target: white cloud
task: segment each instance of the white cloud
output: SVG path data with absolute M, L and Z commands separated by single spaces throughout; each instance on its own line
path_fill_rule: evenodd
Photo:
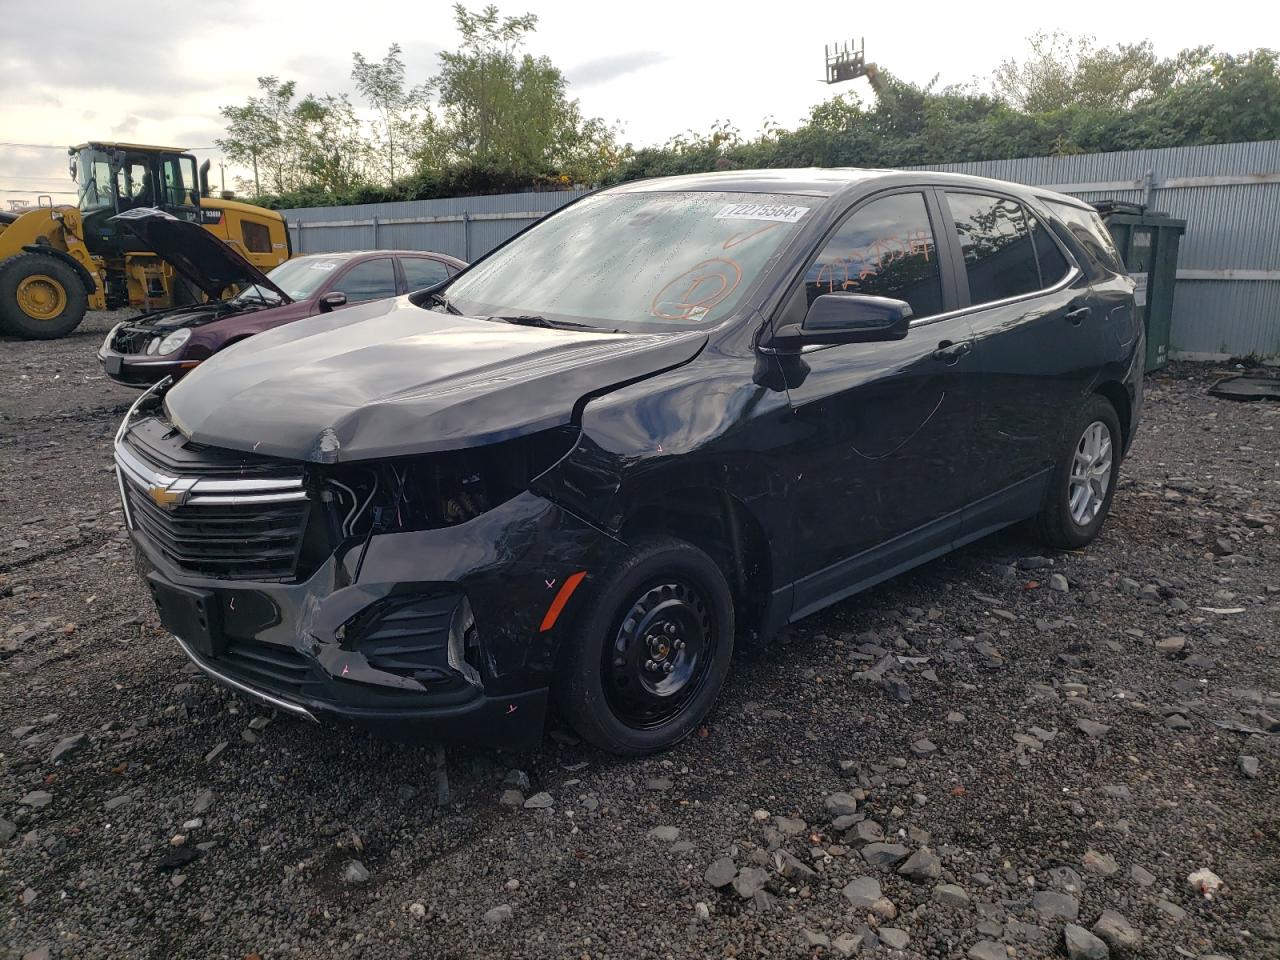
M 981 9 L 944 2 L 862 6 L 845 19 L 820 10 L 757 2 L 651 0 L 642 7 L 601 4 L 591 8 L 548 0 L 502 0 L 503 14 L 538 13 L 540 23 L 527 48 L 562 67 L 585 113 L 623 124 L 627 138 L 637 145 L 659 144 L 674 134 L 727 119 L 749 134 L 768 116 L 787 127 L 799 122 L 813 104 L 841 90 L 866 90 L 865 80 L 832 88 L 822 85 L 822 44 L 864 35 L 869 58 L 906 79 L 926 84 L 936 73 L 944 85 L 985 75 L 1002 60 L 1025 52 L 1024 38 L 1039 29 L 1092 33 L 1103 44 L 1151 38 L 1161 55 L 1204 42 L 1235 53 L 1263 42 L 1257 4 L 1231 0 L 1218 3 L 1210 20 L 1185 4 L 1186 17 L 1167 6 L 1154 18 L 1146 7 L 1085 0 L 1065 9 L 996 0 Z M 458 46 L 449 0 L 426 0 L 407 9 L 399 0 L 283 0 L 270 4 L 236 0 L 202 0 L 195 14 L 125 15 L 119 5 L 63 0 L 52 4 L 25 3 L 5 12 L 6 37 L 57 37 L 57 43 L 11 42 L 0 48 L 0 75 L 5 76 L 0 141 L 52 144 L 41 162 L 0 147 L 0 189 L 11 187 L 19 167 L 66 181 L 65 145 L 103 136 L 127 122 L 130 140 L 208 146 L 221 129 L 219 106 L 242 102 L 256 91 L 258 75 L 298 79 L 301 93 L 350 93 L 351 51 L 379 58 L 393 40 L 404 48 L 410 83 L 422 82 L 438 68 L 437 52 Z

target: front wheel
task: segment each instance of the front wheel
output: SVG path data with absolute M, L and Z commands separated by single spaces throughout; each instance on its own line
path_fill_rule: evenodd
M 27 252 L 10 257 L 0 264 L 0 331 L 29 339 L 53 339 L 65 336 L 79 325 L 87 309 L 87 295 L 79 277 L 69 265 L 51 255 Z
M 1069 445 L 1061 453 L 1037 521 L 1039 537 L 1049 545 L 1062 549 L 1074 549 L 1086 545 L 1098 535 L 1107 517 L 1119 478 L 1121 435 L 1119 422 L 1115 409 L 1106 398 L 1095 395 L 1086 404 L 1069 433 Z
M 560 710 L 584 738 L 604 750 L 621 755 L 640 755 L 668 748 L 690 734 L 711 710 L 728 670 L 734 642 L 733 596 L 720 568 L 707 554 L 687 542 L 664 536 L 639 541 L 619 564 L 604 574 L 561 658 L 563 672 L 555 691 Z

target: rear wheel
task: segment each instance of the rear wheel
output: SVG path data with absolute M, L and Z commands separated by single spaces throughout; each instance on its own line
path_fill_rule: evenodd
M 73 268 L 55 257 L 38 253 L 24 253 L 9 258 L 0 264 L 0 331 L 28 339 L 53 339 L 66 336 L 80 324 L 87 307 L 87 295 L 83 284 Z
M 1036 522 L 1039 535 L 1048 545 L 1063 549 L 1073 549 L 1086 545 L 1098 535 L 1108 514 L 1118 480 L 1122 442 L 1119 421 L 1115 409 L 1106 398 L 1095 395 L 1086 404 L 1068 434 L 1068 445 L 1061 453 L 1047 494 Z
M 620 564 L 606 574 L 596 589 L 562 658 L 564 673 L 555 691 L 560 710 L 583 737 L 604 750 L 623 755 L 639 755 L 667 748 L 690 734 L 710 711 L 728 671 L 734 640 L 734 615 L 731 591 L 720 568 L 701 550 L 677 538 L 662 536 L 640 541 Z

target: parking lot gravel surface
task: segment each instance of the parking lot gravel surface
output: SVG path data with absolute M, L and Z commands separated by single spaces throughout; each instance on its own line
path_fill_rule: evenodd
M 113 317 L 93 313 L 73 337 L 49 343 L 0 341 L 0 958 L 592 958 L 779 957 L 1276 959 L 1280 947 L 1280 405 L 1212 400 L 1205 388 L 1226 369 L 1182 364 L 1148 382 L 1144 422 L 1100 541 L 1078 553 L 1047 553 L 1016 530 L 981 542 L 799 623 L 768 645 L 744 644 L 720 701 L 700 733 L 665 755 L 625 761 L 594 752 L 556 724 L 534 754 L 388 743 L 347 728 L 308 725 L 232 695 L 197 673 L 161 629 L 133 567 L 109 457 L 112 434 L 134 393 L 104 380 L 93 354 Z

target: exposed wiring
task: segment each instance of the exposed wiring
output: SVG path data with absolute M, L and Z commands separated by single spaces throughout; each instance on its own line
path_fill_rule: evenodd
M 372 500 L 378 489 L 378 479 L 376 471 L 371 470 L 370 473 L 373 478 L 373 484 L 368 496 L 364 503 L 354 517 L 350 522 L 350 530 L 353 534 L 355 527 L 355 523 L 360 519 Z
M 352 505 L 342 525 L 341 530 L 344 537 L 349 536 L 349 529 L 352 518 L 359 504 L 359 498 L 351 488 L 334 479 L 330 478 L 329 482 L 347 493 L 351 498 Z

